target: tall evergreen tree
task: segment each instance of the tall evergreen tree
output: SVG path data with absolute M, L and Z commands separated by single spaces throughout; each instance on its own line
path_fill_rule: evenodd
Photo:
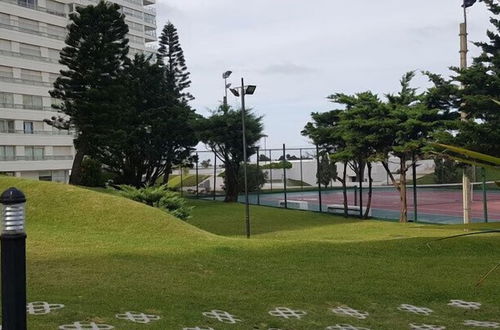
M 464 70 L 456 67 L 451 68 L 454 74 L 450 79 L 445 79 L 438 75 L 428 74 L 435 86 L 430 91 L 431 101 L 437 103 L 439 109 L 451 109 L 463 112 L 468 120 L 460 123 L 459 132 L 455 141 L 449 143 L 459 145 L 480 152 L 500 157 L 500 150 L 498 146 L 500 139 L 500 105 L 493 100 L 500 100 L 500 21 L 498 17 L 500 13 L 500 4 L 493 0 L 483 0 L 492 15 L 490 19 L 493 28 L 487 32 L 488 42 L 478 42 L 474 44 L 482 50 L 481 54 L 473 60 L 472 65 Z
M 69 117 L 70 121 L 76 132 L 75 143 L 76 153 L 72 168 L 70 179 L 70 184 L 81 184 L 81 164 L 85 156 L 94 154 L 98 148 L 106 144 L 113 129 L 114 120 L 120 112 L 120 100 L 123 95 L 123 90 L 119 81 L 120 71 L 128 53 L 128 41 L 125 37 L 128 32 L 128 28 L 124 20 L 124 15 L 120 13 L 118 5 L 102 1 L 95 6 L 89 6 L 77 8 L 77 13 L 70 14 L 71 23 L 68 27 L 69 31 L 66 41 L 66 45 L 61 52 L 60 63 L 65 66 L 54 84 L 54 89 L 49 92 L 51 96 L 62 101 L 56 108 Z
M 176 27 L 169 21 L 164 27 L 161 35 L 159 39 L 159 48 L 157 54 L 157 59 L 160 65 L 164 67 L 165 71 L 166 88 L 168 92 L 173 94 L 181 103 L 186 104 L 195 98 L 185 90 L 190 87 L 191 82 L 185 61 L 183 50 L 180 44 L 178 33 Z
M 241 110 L 235 110 L 228 106 L 222 105 L 207 118 L 202 119 L 199 124 L 199 132 L 201 141 L 205 143 L 216 155 L 224 163 L 225 173 L 224 178 L 226 195 L 225 202 L 236 202 L 241 185 L 238 174 L 241 166 L 244 160 L 243 156 L 242 135 L 242 115 Z M 250 157 L 258 151 L 256 145 L 263 136 L 263 130 L 262 117 L 256 116 L 251 110 L 246 110 L 245 115 L 247 151 L 247 157 Z

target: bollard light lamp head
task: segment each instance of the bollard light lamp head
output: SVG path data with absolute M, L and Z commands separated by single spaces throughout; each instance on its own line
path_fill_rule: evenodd
M 25 233 L 25 205 L 26 199 L 24 194 L 19 190 L 13 187 L 11 187 L 2 193 L 0 197 L 0 201 L 3 205 L 2 220 L 2 235 L 6 234 L 7 235 Z

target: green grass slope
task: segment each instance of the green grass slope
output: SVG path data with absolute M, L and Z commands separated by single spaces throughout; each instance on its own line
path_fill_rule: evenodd
M 412 225 L 372 221 L 354 221 L 326 215 L 268 208 L 251 207 L 254 239 L 248 240 L 240 237 L 244 231 L 242 205 L 194 201 L 195 211 L 188 223 L 181 222 L 158 210 L 115 196 L 59 184 L 0 178 L 0 190 L 13 185 L 23 190 L 28 198 L 28 300 L 65 304 L 65 308 L 47 315 L 29 316 L 29 329 L 56 329 L 60 325 L 78 321 L 91 320 L 112 324 L 117 329 L 179 329 L 198 326 L 218 329 L 321 329 L 339 323 L 348 323 L 373 329 L 409 329 L 408 323 L 442 324 L 449 329 L 464 329 L 462 322 L 467 319 L 500 321 L 500 277 L 496 272 L 479 288 L 474 287 L 475 282 L 488 270 L 500 261 L 500 240 L 498 235 L 471 237 L 433 243 L 429 249 L 425 243 L 438 237 L 464 232 L 464 227 Z M 161 315 L 162 319 L 147 326 L 116 319 L 114 314 L 135 311 Z M 301 320 L 284 320 L 269 315 L 268 311 L 279 306 L 305 310 L 308 314 Z M 214 309 L 227 310 L 244 321 L 237 324 L 226 324 L 204 317 L 202 313 Z M 359 320 L 333 314 L 330 309 L 344 304 L 371 313 L 367 319 Z M 479 311 L 467 311 L 446 306 L 450 299 L 464 299 L 484 303 Z M 435 312 L 428 317 L 397 311 L 398 305 L 407 303 L 432 308 Z M 487 228 L 499 228 L 497 224 Z

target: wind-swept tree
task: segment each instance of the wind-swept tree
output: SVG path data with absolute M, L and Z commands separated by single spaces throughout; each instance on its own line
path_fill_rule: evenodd
M 66 45 L 62 50 L 59 63 L 66 67 L 60 71 L 60 75 L 55 82 L 50 94 L 54 98 L 58 99 L 62 102 L 54 107 L 69 117 L 70 122 L 75 130 L 76 135 L 74 140 L 76 152 L 71 172 L 70 183 L 77 185 L 81 183 L 81 164 L 85 156 L 95 154 L 97 148 L 106 145 L 113 130 L 114 121 L 122 109 L 120 101 L 123 95 L 123 89 L 119 80 L 120 72 L 128 52 L 128 40 L 126 36 L 128 28 L 117 4 L 101 1 L 95 6 L 78 7 L 76 13 L 70 14 L 70 22 Z
M 199 132 L 201 141 L 205 143 L 216 155 L 224 163 L 225 172 L 224 179 L 226 196 L 225 197 L 225 202 L 236 202 L 238 198 L 239 187 L 242 183 L 238 178 L 238 174 L 244 160 L 243 156 L 242 133 L 242 115 L 241 110 L 235 110 L 228 106 L 222 105 L 208 117 L 200 120 L 199 125 Z M 247 155 L 249 157 L 256 153 L 259 140 L 263 137 L 263 131 L 262 116 L 256 116 L 251 110 L 246 110 L 245 115 Z
M 186 104 L 195 98 L 185 90 L 190 87 L 191 83 L 188 70 L 186 65 L 182 47 L 181 47 L 177 30 L 175 26 L 169 21 L 164 27 L 161 35 L 159 39 L 159 48 L 157 54 L 157 58 L 158 62 L 165 70 L 166 91 L 174 95 L 181 103 Z

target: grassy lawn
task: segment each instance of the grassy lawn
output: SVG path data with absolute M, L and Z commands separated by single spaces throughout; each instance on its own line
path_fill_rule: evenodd
M 196 186 L 197 183 L 195 174 L 189 174 L 182 177 L 182 186 L 185 187 L 191 187 Z M 180 175 L 176 175 L 169 178 L 168 187 L 171 188 L 180 188 L 181 186 L 181 177 Z M 207 179 L 210 175 L 200 175 L 202 174 L 198 175 L 198 184 L 202 182 Z
M 450 329 L 464 329 L 462 322 L 469 319 L 500 322 L 500 278 L 498 270 L 479 288 L 473 287 L 482 275 L 500 261 L 500 238 L 494 234 L 434 242 L 429 249 L 426 243 L 436 238 L 464 232 L 464 226 L 434 226 L 372 221 L 355 221 L 327 215 L 261 207 L 251 207 L 254 239 L 244 239 L 244 206 L 201 201 L 190 202 L 196 207 L 192 218 L 186 223 L 171 217 L 163 212 L 117 196 L 60 184 L 5 178 L 0 178 L 1 190 L 13 185 L 23 190 L 28 198 L 28 300 L 65 304 L 65 308 L 44 316 L 29 316 L 29 329 L 56 329 L 60 325 L 77 321 L 94 320 L 114 325 L 116 329 L 176 329 L 199 326 L 221 329 L 321 329 L 339 323 L 348 323 L 373 329 L 409 329 L 408 323 L 422 323 L 443 325 Z M 159 314 L 163 319 L 147 325 L 136 324 L 114 318 L 114 314 L 132 311 Z M 303 310 L 309 313 L 301 320 L 284 320 L 269 315 L 268 311 L 280 306 Z M 242 319 L 242 323 L 226 324 L 204 317 L 202 313 L 214 309 L 226 310 Z M 343 304 L 371 313 L 367 319 L 361 320 L 334 314 L 329 310 Z M 482 302 L 483 306 L 478 311 L 467 311 L 446 306 L 451 298 Z M 400 304 L 411 304 L 431 308 L 435 312 L 427 317 L 396 310 Z M 483 224 L 475 228 L 500 228 L 499 224 L 487 226 Z

